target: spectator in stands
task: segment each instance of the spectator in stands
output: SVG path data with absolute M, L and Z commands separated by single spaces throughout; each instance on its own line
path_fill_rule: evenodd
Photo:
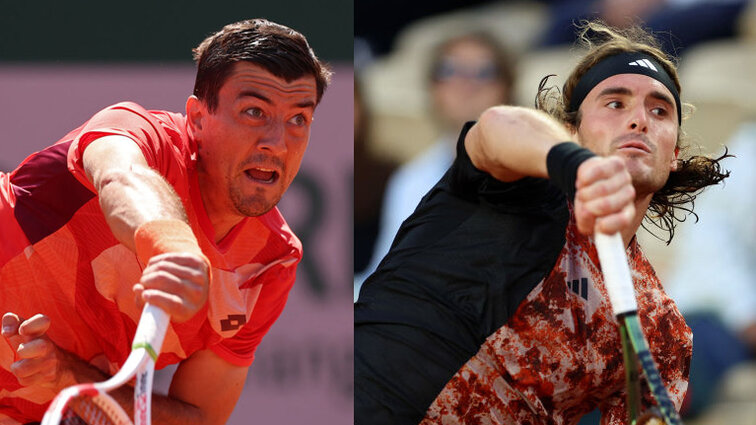
M 381 215 L 380 229 L 371 260 L 363 274 L 355 277 L 355 295 L 359 290 L 362 280 L 375 270 L 380 261 L 387 252 L 395 235 L 401 224 L 414 210 L 421 198 L 441 177 L 451 164 L 455 155 L 456 135 L 465 122 L 476 118 L 487 108 L 495 105 L 510 103 L 513 96 L 514 70 L 513 57 L 498 41 L 488 34 L 480 32 L 470 33 L 452 37 L 440 43 L 433 55 L 429 69 L 429 88 L 433 115 L 440 135 L 431 147 L 409 162 L 401 166 L 389 179 Z
M 684 50 L 698 43 L 714 39 L 731 37 L 735 35 L 737 20 L 749 0 L 598 0 L 594 1 L 574 0 L 545 0 L 551 4 L 549 25 L 541 43 L 545 46 L 572 43 L 575 39 L 573 22 L 577 20 L 599 18 L 612 26 L 622 28 L 638 23 L 642 23 L 653 31 L 664 33 L 659 38 L 665 51 L 669 54 L 680 55 Z

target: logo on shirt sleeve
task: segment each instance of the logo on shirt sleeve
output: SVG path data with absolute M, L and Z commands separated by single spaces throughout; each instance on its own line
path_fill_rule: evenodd
M 221 331 L 231 331 L 235 330 L 239 328 L 245 324 L 247 320 L 245 315 L 241 314 L 229 314 L 226 319 L 220 320 Z

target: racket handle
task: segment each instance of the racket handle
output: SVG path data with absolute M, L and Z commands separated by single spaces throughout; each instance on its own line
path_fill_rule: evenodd
M 595 245 L 596 245 L 605 283 L 615 317 L 627 313 L 637 311 L 637 306 L 634 288 L 631 276 L 624 245 L 620 234 L 616 233 L 611 235 L 603 234 L 597 232 L 594 236 Z
M 145 348 L 155 362 L 160 353 L 170 318 L 166 312 L 160 308 L 148 303 L 145 305 L 134 336 L 133 345 L 134 348 Z

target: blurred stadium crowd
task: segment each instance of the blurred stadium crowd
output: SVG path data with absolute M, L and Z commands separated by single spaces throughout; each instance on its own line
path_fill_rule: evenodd
M 726 146 L 735 157 L 724 164 L 733 173 L 727 184 L 701 196 L 694 207 L 701 219 L 690 216 L 668 246 L 646 230 L 638 234 L 643 248 L 694 332 L 694 351 L 689 392 L 683 411 L 686 424 L 756 424 L 756 219 L 752 213 L 756 204 L 756 173 L 751 166 L 756 156 L 756 2 L 752 0 L 555 0 L 502 2 L 444 0 L 408 2 L 355 1 L 355 298 L 361 284 L 388 250 L 397 228 L 452 162 L 457 133 L 465 121 L 474 119 L 488 106 L 505 103 L 532 107 L 541 78 L 554 74 L 547 84 L 560 87 L 580 55 L 574 46 L 574 21 L 597 18 L 618 27 L 639 23 L 655 32 L 667 52 L 678 57 L 683 101 L 694 106 L 684 108 L 683 129 L 703 153 L 721 154 Z M 594 416 L 580 423 L 599 423 Z

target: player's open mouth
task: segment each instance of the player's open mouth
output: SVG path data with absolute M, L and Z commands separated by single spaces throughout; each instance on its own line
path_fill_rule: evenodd
M 259 167 L 261 168 L 252 168 L 245 170 L 245 173 L 249 179 L 259 183 L 264 183 L 269 184 L 273 183 L 278 180 L 279 174 L 277 171 L 270 169 Z

